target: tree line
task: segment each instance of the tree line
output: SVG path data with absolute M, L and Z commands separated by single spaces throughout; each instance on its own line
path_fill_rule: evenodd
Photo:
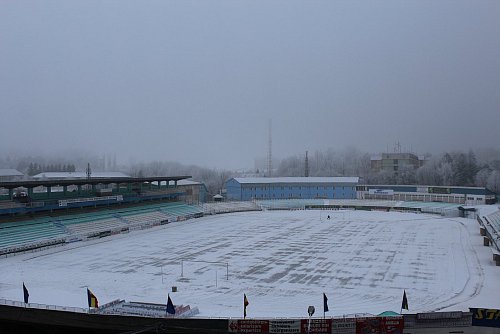
M 485 187 L 500 194 L 500 150 L 491 149 L 445 152 L 433 155 L 426 153 L 424 165 L 418 168 L 400 166 L 397 174 L 390 171 L 374 171 L 371 167 L 371 154 L 351 147 L 340 150 L 331 149 L 314 151 L 308 158 L 309 176 L 360 176 L 362 183 L 371 184 L 396 184 L 419 185 L 452 186 L 472 186 Z M 209 193 L 215 195 L 224 189 L 226 181 L 232 177 L 257 176 L 267 176 L 268 171 L 261 171 L 250 169 L 244 172 L 239 172 L 222 169 L 208 168 L 165 161 L 151 161 L 118 166 L 117 170 L 134 177 L 186 175 L 192 176 L 194 180 L 204 183 Z M 99 156 L 75 157 L 71 161 L 66 157 L 49 161 L 42 157 L 37 161 L 45 161 L 44 163 L 34 162 L 33 157 L 0 157 L 0 168 L 15 168 L 24 173 L 31 176 L 42 172 L 61 171 L 65 172 L 84 171 L 89 161 L 93 171 L 104 171 Z M 305 154 L 286 157 L 273 164 L 277 167 L 272 171 L 272 176 L 305 176 Z
M 75 172 L 76 168 L 74 164 L 60 164 L 62 163 L 43 165 L 36 162 L 31 162 L 25 172 L 27 175 L 31 176 L 45 172 Z
M 352 148 L 339 151 L 330 149 L 325 151 L 318 151 L 309 156 L 309 176 L 358 176 L 362 178 L 361 182 L 369 184 L 389 184 L 452 186 L 470 186 L 485 187 L 500 194 L 500 150 L 481 150 L 476 153 L 472 150 L 465 152 L 459 151 L 449 152 L 433 155 L 427 154 L 423 165 L 417 169 L 411 166 L 400 166 L 398 172 L 384 170 L 376 171 L 371 168 L 371 155 Z M 283 159 L 279 164 L 277 170 L 273 172 L 274 176 L 305 176 L 305 156 L 293 156 Z

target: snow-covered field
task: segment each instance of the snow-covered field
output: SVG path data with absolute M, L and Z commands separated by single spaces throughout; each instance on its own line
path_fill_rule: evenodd
M 90 288 L 102 304 L 117 299 L 165 304 L 169 292 L 174 304 L 187 304 L 198 307 L 202 317 L 242 317 L 243 293 L 247 295 L 250 304 L 247 309 L 248 317 L 307 317 L 307 305 L 314 305 L 322 317 L 323 291 L 329 298 L 330 316 L 357 313 L 378 313 L 388 310 L 400 311 L 403 289 L 407 293 L 410 313 L 440 310 L 466 310 L 470 307 L 500 308 L 500 267 L 494 266 L 490 249 L 483 246 L 476 220 L 415 214 L 351 211 L 268 211 L 219 215 L 175 223 L 151 229 L 38 252 L 0 259 L 0 298 L 23 301 L 22 284 L 23 280 L 30 292 L 30 302 L 79 307 L 87 307 L 86 286 Z M 179 292 L 171 293 L 171 286 L 176 286 Z

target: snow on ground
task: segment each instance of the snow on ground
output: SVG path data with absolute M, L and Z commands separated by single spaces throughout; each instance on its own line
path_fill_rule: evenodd
M 30 302 L 79 307 L 87 307 L 86 286 L 90 288 L 102 304 L 117 299 L 158 303 L 165 303 L 172 286 L 178 286 L 178 292 L 170 293 L 174 304 L 187 304 L 199 307 L 201 317 L 241 317 L 244 292 L 250 303 L 247 309 L 249 317 L 306 317 L 308 305 L 315 305 L 318 315 L 322 315 L 322 292 L 329 298 L 330 316 L 365 312 L 375 314 L 388 310 L 399 311 L 404 288 L 407 294 L 410 312 L 445 310 L 466 310 L 470 307 L 500 308 L 500 268 L 493 265 L 490 248 L 482 246 L 478 223 L 474 219 L 449 218 L 420 214 L 353 211 L 268 211 L 229 214 L 205 217 L 85 243 L 0 259 L 0 298 L 23 301 L 22 284 L 23 280 L 30 291 Z M 227 265 L 230 274 L 226 280 Z

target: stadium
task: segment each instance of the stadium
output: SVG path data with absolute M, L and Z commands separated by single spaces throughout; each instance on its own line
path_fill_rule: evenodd
M 2 268 L 8 268 L 0 273 L 1 322 L 8 328 L 19 326 L 38 331 L 128 332 L 305 333 L 361 333 L 369 328 L 371 333 L 499 333 L 498 302 L 500 298 L 500 259 L 499 252 L 500 212 L 496 205 L 468 205 L 466 193 L 462 203 L 449 194 L 450 202 L 401 201 L 384 186 L 376 198 L 368 198 L 368 189 L 355 184 L 358 180 L 320 180 L 326 185 L 304 184 L 318 180 L 276 179 L 259 190 L 262 180 L 244 181 L 261 197 L 242 201 L 204 203 L 204 185 L 187 181 L 189 176 L 127 178 L 121 177 L 1 182 L 0 187 L 7 190 L 1 202 L 0 247 Z M 274 187 L 281 192 L 288 186 L 291 196 L 277 199 L 264 198 L 262 190 L 271 191 Z M 99 301 L 99 307 L 88 308 L 87 291 L 91 291 Z M 174 302 L 175 315 L 166 314 L 167 295 Z M 326 191 L 330 181 L 332 187 L 343 187 L 350 181 L 349 191 Z M 312 187 L 325 187 L 319 198 L 310 195 Z M 22 190 L 29 199 L 13 198 Z M 23 302 L 23 284 L 30 299 Z M 316 313 L 308 314 L 309 306 L 314 306 Z M 482 196 L 477 188 L 472 193 Z

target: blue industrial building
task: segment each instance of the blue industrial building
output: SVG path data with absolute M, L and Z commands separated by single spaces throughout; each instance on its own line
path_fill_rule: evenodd
M 359 177 L 251 177 L 249 178 L 231 178 L 226 183 L 226 196 L 228 200 L 243 201 L 251 200 L 276 199 L 313 199 L 317 198 L 332 199 L 356 199 L 356 187 L 359 181 Z

